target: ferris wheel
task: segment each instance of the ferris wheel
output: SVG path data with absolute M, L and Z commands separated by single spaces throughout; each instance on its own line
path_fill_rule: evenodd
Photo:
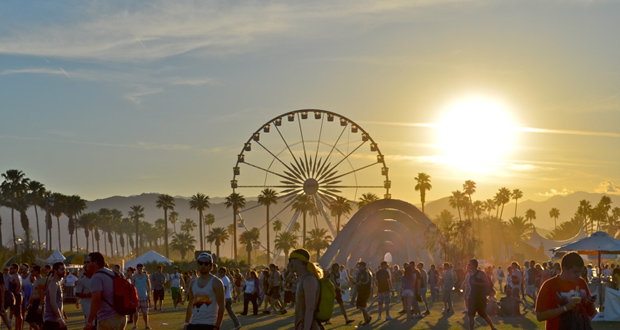
M 285 113 L 266 122 L 251 134 L 238 155 L 231 182 L 232 191 L 243 190 L 246 195 L 256 196 L 265 188 L 274 189 L 278 194 L 277 203 L 270 206 L 271 211 L 270 222 L 277 218 L 285 224 L 288 231 L 292 229 L 299 215 L 298 211 L 290 218 L 291 207 L 300 196 L 307 195 L 313 204 L 315 226 L 324 221 L 335 239 L 337 231 L 330 218 L 329 205 L 339 196 L 355 201 L 362 193 L 370 192 L 387 199 L 391 197 L 389 192 L 391 185 L 388 174 L 389 170 L 377 144 L 366 130 L 349 118 L 333 112 L 315 109 L 305 109 Z M 239 213 L 238 227 L 245 227 L 242 215 L 247 209 Z M 289 219 L 283 219 L 283 214 L 289 214 Z

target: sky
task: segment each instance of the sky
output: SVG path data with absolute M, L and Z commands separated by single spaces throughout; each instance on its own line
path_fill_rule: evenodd
M 427 201 L 445 197 L 471 179 L 477 183 L 476 199 L 490 198 L 502 187 L 522 190 L 525 199 L 538 200 L 578 191 L 620 194 L 620 26 L 618 1 L 328 1 L 7 1 L 0 3 L 0 171 L 17 168 L 52 191 L 78 195 L 88 200 L 153 192 L 189 197 L 199 191 L 215 198 L 231 194 L 232 169 L 245 142 L 260 128 L 274 118 L 299 109 L 323 109 L 355 121 L 377 143 L 389 169 L 392 197 L 418 203 L 414 177 L 421 171 L 430 175 L 433 188 L 427 194 Z M 384 182 L 377 168 L 359 175 L 359 182 Z M 374 155 L 365 144 L 350 159 L 372 159 Z M 346 198 L 356 199 L 364 189 L 341 191 Z M 261 184 L 247 177 L 244 167 L 238 184 Z M 257 190 L 237 188 L 245 196 L 256 196 Z M 270 163 L 268 152 L 252 159 Z M 324 130 L 341 132 L 336 123 Z M 285 139 L 298 144 L 297 134 Z M 260 154 L 255 143 L 250 155 Z M 272 153 L 282 152 L 282 147 L 273 146 Z

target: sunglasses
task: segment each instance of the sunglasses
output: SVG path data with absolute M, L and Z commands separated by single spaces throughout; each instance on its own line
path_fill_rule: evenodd
M 211 262 L 205 262 L 197 261 L 197 264 L 200 266 L 204 266 L 211 265 Z

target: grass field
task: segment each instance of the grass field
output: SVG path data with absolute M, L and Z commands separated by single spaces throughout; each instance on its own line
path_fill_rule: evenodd
M 462 299 L 455 299 L 455 308 L 457 312 L 448 316 L 441 315 L 441 311 L 443 307 L 441 303 L 435 303 L 431 308 L 431 314 L 420 320 L 405 322 L 405 315 L 397 313 L 402 309 L 402 305 L 393 301 L 391 305 L 392 315 L 395 319 L 391 321 L 385 321 L 385 313 L 382 321 L 376 321 L 377 315 L 376 305 L 369 314 L 374 318 L 369 326 L 360 326 L 362 319 L 361 313 L 356 308 L 347 308 L 347 314 L 357 322 L 346 325 L 337 305 L 331 323 L 325 329 L 334 329 L 345 330 L 358 328 L 365 329 L 464 329 L 467 321 L 466 317 L 460 312 L 464 310 L 464 304 Z M 234 303 L 233 308 L 237 314 L 244 329 L 292 329 L 294 320 L 293 311 L 289 311 L 286 315 L 277 315 L 239 316 L 243 308 L 242 303 Z M 150 310 L 150 325 L 152 329 L 173 330 L 183 329 L 185 307 L 174 313 L 169 294 L 164 303 L 164 312 Z M 493 321 L 498 329 L 544 329 L 544 322 L 537 321 L 532 309 L 528 309 L 522 317 L 508 318 L 494 317 Z M 75 305 L 67 305 L 66 311 L 69 318 L 68 330 L 83 329 L 83 318 L 80 310 L 76 309 Z M 620 329 L 620 323 L 595 322 L 593 326 L 595 330 Z M 233 329 L 233 323 L 225 312 L 222 330 Z M 476 323 L 476 329 L 489 329 L 485 322 L 477 316 Z M 141 316 L 138 329 L 145 329 Z M 127 329 L 131 329 L 132 325 L 128 325 Z

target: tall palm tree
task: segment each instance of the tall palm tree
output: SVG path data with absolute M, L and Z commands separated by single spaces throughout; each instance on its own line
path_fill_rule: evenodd
M 478 220 L 480 220 L 480 216 L 485 209 L 484 202 L 477 200 L 472 205 L 472 218 L 474 213 L 476 216 L 477 214 Z
M 308 241 L 308 248 L 313 250 L 317 252 L 317 257 L 316 261 L 318 262 L 320 259 L 320 252 L 324 249 L 328 248 L 332 241 L 332 237 L 328 233 L 327 229 L 321 228 L 317 228 L 310 230 L 309 235 L 310 237 Z
M 111 224 L 115 242 L 115 253 L 117 256 L 119 252 L 120 253 L 118 236 L 123 234 L 122 233 L 121 228 L 123 218 L 123 214 L 120 210 L 116 209 L 112 209 L 110 210 L 111 218 Z
M 192 234 L 186 233 L 177 233 L 172 236 L 172 240 L 171 244 L 172 248 L 178 251 L 181 255 L 181 259 L 184 260 L 187 252 L 195 250 L 195 246 L 196 240 Z
M 555 208 L 552 208 L 549 213 L 550 217 L 554 219 L 554 229 L 557 229 L 557 220 L 560 215 L 560 213 L 559 209 Z
M 28 229 L 29 229 L 28 219 L 25 213 L 28 205 L 27 198 L 28 186 L 29 180 L 21 170 L 11 169 L 1 175 L 4 180 L 0 186 L 0 188 L 5 199 L 8 203 L 11 209 L 14 252 L 17 253 L 17 240 L 15 232 L 14 211 L 17 209 L 20 214 L 20 219 L 21 221 L 27 236 L 26 242 L 30 242 Z
M 537 219 L 536 218 L 536 212 L 532 209 L 528 209 L 525 214 L 525 216 L 526 220 L 530 221 L 530 225 L 533 227 L 532 219 L 533 220 Z
M 176 233 L 176 226 L 175 226 L 178 221 L 178 216 L 179 216 L 178 212 L 175 211 L 171 211 L 168 217 L 168 221 L 173 225 L 173 232 Z
M 0 190 L 0 208 L 5 206 L 9 207 L 9 205 L 1 189 Z M 2 218 L 0 213 L 0 247 L 3 247 L 2 232 L 2 228 L 1 230 L 2 224 Z
M 266 241 L 267 249 L 267 264 L 270 264 L 271 257 L 270 244 L 270 237 L 269 228 L 270 230 L 269 221 L 270 220 L 269 213 L 270 205 L 277 204 L 277 193 L 274 189 L 266 188 L 261 191 L 258 197 L 258 203 L 265 206 L 266 210 L 266 237 L 267 243 Z
M 163 237 L 165 230 L 165 221 L 163 218 L 159 218 L 155 221 L 154 226 L 154 227 L 160 234 L 156 242 L 156 246 L 158 246 L 158 242 L 159 238 L 163 238 Z M 170 236 L 174 237 L 174 234 Z
M 512 195 L 509 189 L 505 187 L 501 187 L 503 188 L 500 188 L 498 193 L 496 196 L 496 200 L 497 204 L 502 206 L 501 208 L 501 212 L 499 216 L 500 220 L 503 216 L 503 213 L 505 205 L 506 204 L 510 201 Z M 499 208 L 498 206 L 498 210 L 499 212 Z
M 52 242 L 52 233 L 53 225 L 51 213 L 52 201 L 52 192 L 45 190 L 43 193 L 42 199 L 39 202 L 39 207 L 45 210 L 45 220 L 46 246 L 48 250 L 51 250 Z
M 226 228 L 222 227 L 214 227 L 214 228 L 210 230 L 208 235 L 207 236 L 207 242 L 216 244 L 216 254 L 217 258 L 221 258 L 220 251 L 220 246 L 226 242 L 226 241 L 230 236 Z
M 165 254 L 166 258 L 169 258 L 168 235 L 168 227 L 167 223 L 168 219 L 168 210 L 173 210 L 175 206 L 175 202 L 173 197 L 169 195 L 165 194 L 161 194 L 158 198 L 156 202 L 156 207 L 164 210 L 164 220 L 166 221 L 164 237 L 165 239 Z
M 529 223 L 522 217 L 513 217 L 506 223 L 508 230 L 511 235 L 513 243 L 520 241 L 526 241 L 531 233 L 533 226 Z
M 292 227 L 291 230 L 293 233 L 297 233 L 301 230 L 301 226 L 299 222 L 295 222 Z
M 52 205 L 50 210 L 52 215 L 56 217 L 57 221 L 58 237 L 58 249 L 62 251 L 62 245 L 60 225 L 60 218 L 65 210 L 65 204 L 68 197 L 60 193 L 53 193 L 51 197 L 52 199 Z
M 92 212 L 87 213 L 83 214 L 77 219 L 77 227 L 83 229 L 86 239 L 86 251 L 88 254 L 89 248 L 89 244 L 90 232 L 95 224 L 96 219 L 97 215 Z
M 459 190 L 455 190 L 457 191 L 452 191 L 452 196 L 450 196 L 449 201 L 449 205 L 453 208 L 457 209 L 459 217 L 459 220 L 462 220 L 460 209 L 462 208 L 464 203 L 464 199 L 466 198 L 465 194 Z
M 484 207 L 487 212 L 489 217 L 491 216 L 491 211 L 495 209 L 497 204 L 496 203 L 494 199 L 487 199 L 484 203 Z
M 272 223 L 273 229 L 276 233 L 277 236 L 278 232 L 282 230 L 283 222 L 278 219 L 277 219 Z
M 591 215 L 592 210 L 592 206 L 590 202 L 586 200 L 581 200 L 578 208 L 577 212 L 582 218 L 584 222 L 584 225 L 586 229 L 586 232 L 588 232 L 588 219 Z
M 180 230 L 185 233 L 189 234 L 194 231 L 197 227 L 198 226 L 194 220 L 190 218 L 185 218 L 187 219 L 183 222 L 181 224 Z
M 199 230 L 199 241 L 200 250 L 202 251 L 204 250 L 204 246 L 203 223 L 203 212 L 208 208 L 210 208 L 210 204 L 209 197 L 201 193 L 196 193 L 198 194 L 192 196 L 189 202 L 190 208 L 199 212 L 199 218 L 198 222 Z
M 110 227 L 111 217 L 111 213 L 110 209 L 106 208 L 101 208 L 98 212 L 99 217 L 98 219 L 97 226 L 98 230 L 100 230 L 104 237 L 103 241 L 104 243 L 104 248 L 105 254 L 108 254 L 107 245 L 105 237 L 106 233 L 111 229 Z
M 351 206 L 349 202 L 346 198 L 337 195 L 336 199 L 329 204 L 329 208 L 331 212 L 331 215 L 337 217 L 337 235 L 339 234 L 340 228 L 340 221 L 342 215 L 348 215 L 352 210 Z
M 601 197 L 601 199 L 597 205 L 597 225 L 600 229 L 600 223 L 602 219 L 603 223 L 607 223 L 609 216 L 609 212 L 611 208 L 611 204 L 612 202 L 610 197 L 605 195 Z
M 284 231 L 284 232 L 277 234 L 274 242 L 275 244 L 275 248 L 278 250 L 283 250 L 285 256 L 288 256 L 290 250 L 297 247 L 297 238 L 293 233 Z
M 215 224 L 215 217 L 213 214 L 209 213 L 204 216 L 204 225 L 208 227 L 208 232 L 205 227 L 205 234 L 211 231 L 212 226 Z M 212 243 L 210 243 L 210 249 L 212 252 Z
M 378 196 L 372 193 L 365 193 L 359 198 L 358 205 L 358 209 L 360 209 L 366 205 L 370 203 L 379 199 Z
M 515 200 L 515 216 L 514 214 L 515 218 L 517 214 L 518 198 L 519 199 L 523 197 L 523 193 L 522 191 L 518 189 L 515 189 L 512 191 L 511 198 Z
M 468 195 L 470 203 L 466 204 L 466 213 L 470 215 L 468 216 L 473 219 L 473 213 L 474 213 L 472 209 L 473 203 L 472 194 L 476 192 L 476 184 L 474 181 L 470 180 L 466 180 L 464 184 L 463 185 L 463 193 L 467 195 Z
M 45 188 L 43 184 L 37 181 L 33 180 L 28 183 L 29 196 L 29 200 L 30 204 L 34 207 L 37 231 L 37 237 L 38 247 L 40 250 L 41 246 L 40 229 L 38 213 L 38 206 L 43 198 L 45 192 Z M 1 245 L 1 240 L 0 243 Z
M 240 234 L 239 240 L 240 244 L 245 245 L 246 251 L 248 255 L 247 261 L 248 265 L 252 265 L 251 258 L 251 253 L 253 249 L 254 245 L 260 244 L 259 238 L 260 234 L 259 228 L 255 227 L 250 230 L 246 230 L 246 231 Z
M 128 234 L 132 231 L 133 226 L 131 218 L 122 218 L 121 223 L 120 227 L 119 225 L 120 233 L 119 244 L 120 244 L 122 251 L 122 255 L 125 256 L 129 254 L 129 249 L 130 241 L 129 237 L 132 235 Z M 128 248 L 127 253 L 125 253 L 125 248 L 126 244 Z
M 144 209 L 145 208 L 140 205 L 132 205 L 128 214 L 129 218 L 135 223 L 136 237 L 134 244 L 134 252 L 137 256 L 139 245 L 139 223 L 140 219 L 145 217 L 144 213 Z
M 425 203 L 426 191 L 431 190 L 432 188 L 431 182 L 431 178 L 428 174 L 421 172 L 422 173 L 418 173 L 418 175 L 415 179 L 417 182 L 415 189 L 416 191 L 420 191 L 420 196 L 422 207 L 422 211 L 424 214 L 425 210 Z
M 313 215 L 315 214 L 314 202 L 310 196 L 305 194 L 302 194 L 296 198 L 292 205 L 292 209 L 297 213 L 301 213 L 303 218 L 303 227 L 302 231 L 303 235 L 303 247 L 306 248 L 306 219 L 308 214 Z
M 65 204 L 65 213 L 69 219 L 68 227 L 70 236 L 70 244 L 71 246 L 70 251 L 73 251 L 73 235 L 75 234 L 76 241 L 76 245 L 79 245 L 77 232 L 75 222 L 76 217 L 83 213 L 83 211 L 87 209 L 86 201 L 77 195 L 73 195 L 67 197 Z
M 245 198 L 241 195 L 234 192 L 226 198 L 225 204 L 227 208 L 233 208 L 233 258 L 236 263 L 237 261 L 237 214 L 240 209 L 244 208 L 246 203 Z

